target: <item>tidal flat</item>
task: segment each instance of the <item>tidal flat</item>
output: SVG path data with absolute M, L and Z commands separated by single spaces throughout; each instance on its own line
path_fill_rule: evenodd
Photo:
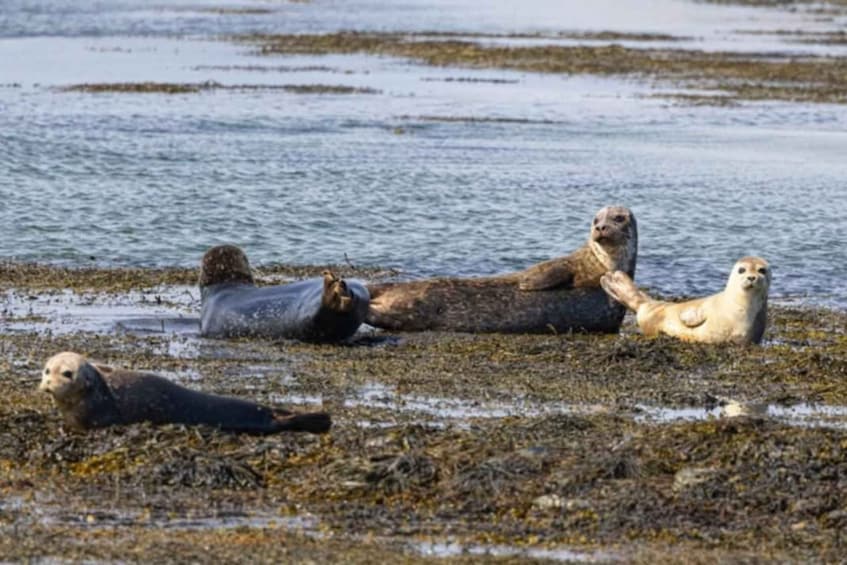
M 181 560 L 211 556 L 228 561 L 299 559 L 354 562 L 439 560 L 468 561 L 482 554 L 509 560 L 656 561 L 685 557 L 692 561 L 838 560 L 845 553 L 847 518 L 847 315 L 840 311 L 774 305 L 766 341 L 761 347 L 709 346 L 641 337 L 628 318 L 620 335 L 478 335 L 443 333 L 388 333 L 366 328 L 340 345 L 313 345 L 292 341 L 202 340 L 191 325 L 199 310 L 192 269 L 74 269 L 6 263 L 0 269 L 2 356 L 6 400 L 0 406 L 0 552 L 6 559 Z M 227 434 L 208 428 L 138 425 L 77 434 L 66 431 L 48 397 L 36 391 L 40 369 L 49 354 L 74 349 L 110 365 L 150 369 L 191 387 L 297 409 L 323 409 L 333 413 L 334 429 L 325 436 L 281 435 L 262 437 Z M 256 269 L 264 284 L 310 275 L 324 268 L 269 265 Z M 347 267 L 334 267 L 350 277 L 383 278 L 391 273 Z
M 540 73 L 636 76 L 677 84 L 686 88 L 710 92 L 700 96 L 704 100 L 715 98 L 715 103 L 723 103 L 726 99 L 756 101 L 774 100 L 842 104 L 847 102 L 847 65 L 844 58 L 828 57 L 703 51 L 688 49 L 626 47 L 618 44 L 594 45 L 501 45 L 484 42 L 498 38 L 494 36 L 458 39 L 453 35 L 432 40 L 433 34 L 413 33 L 340 32 L 332 34 L 311 35 L 307 34 L 242 36 L 234 39 L 256 46 L 257 52 L 266 55 L 341 54 L 364 53 L 408 58 L 427 65 L 472 68 L 492 68 Z

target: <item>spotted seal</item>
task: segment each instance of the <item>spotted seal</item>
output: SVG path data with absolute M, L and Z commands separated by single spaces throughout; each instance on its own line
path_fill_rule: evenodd
M 236 246 L 223 245 L 210 248 L 202 259 L 199 283 L 201 294 L 201 335 L 207 337 L 243 337 L 292 338 L 313 342 L 329 342 L 342 340 L 354 334 L 364 320 L 368 310 L 369 296 L 367 289 L 360 283 L 340 279 L 327 270 L 321 279 L 311 279 L 284 285 L 259 287 L 255 285 L 250 266 L 244 252 Z
M 82 355 L 72 352 L 63 352 L 53 356 L 45 364 L 39 389 L 51 394 L 68 427 L 78 431 L 117 425 L 125 425 L 147 421 L 153 424 L 167 424 L 208 425 L 225 431 L 258 434 L 270 434 L 284 431 L 327 432 L 331 426 L 330 416 L 325 413 L 306 413 L 298 414 L 270 408 L 245 400 L 200 392 L 183 387 L 155 374 L 117 369 L 91 363 Z
M 366 321 L 373 326 L 402 331 L 442 330 L 470 332 L 535 333 L 578 331 L 611 333 L 618 330 L 626 310 L 607 296 L 600 287 L 600 278 L 608 271 L 621 270 L 634 277 L 637 255 L 637 226 L 634 214 L 627 207 L 609 206 L 599 210 L 592 221 L 588 241 L 573 253 L 534 265 L 522 271 L 497 276 L 473 278 L 438 278 L 418 281 L 370 284 L 371 303 Z

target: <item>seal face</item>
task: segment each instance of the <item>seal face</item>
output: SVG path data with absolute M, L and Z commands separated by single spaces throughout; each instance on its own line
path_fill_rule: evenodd
M 731 271 L 725 288 L 722 292 L 706 297 L 679 303 L 673 303 L 655 300 L 639 289 L 625 273 L 615 272 L 603 276 L 601 283 L 608 294 L 635 312 L 639 326 L 645 335 L 652 336 L 662 333 L 687 341 L 707 343 L 761 343 L 767 324 L 767 299 L 772 275 L 768 262 L 760 257 L 745 257 L 738 260 Z
M 327 270 L 321 278 L 301 281 L 286 285 L 259 287 L 255 285 L 247 257 L 240 248 L 230 245 L 212 247 L 202 258 L 199 280 L 201 295 L 201 335 L 208 337 L 248 337 L 291 338 L 319 342 L 339 341 L 354 334 L 366 317 L 370 297 L 366 288 L 357 282 L 343 280 Z
M 620 270 L 634 275 L 637 256 L 637 224 L 633 214 L 627 207 L 609 206 L 597 212 L 591 224 L 588 241 L 571 254 L 534 265 L 522 271 L 491 277 L 460 279 L 443 278 L 401 283 L 370 284 L 371 304 L 367 320 L 369 324 L 387 329 L 411 331 L 440 330 L 475 332 L 542 333 L 576 331 L 599 332 L 617 332 L 626 310 L 609 299 L 600 288 L 600 277 L 610 270 Z
M 178 385 L 162 377 L 148 373 L 118 370 L 88 362 L 84 356 L 71 352 L 64 352 L 51 357 L 45 365 L 39 389 L 51 394 L 69 428 L 81 430 L 149 421 L 154 424 L 169 423 L 212 426 L 226 431 L 265 434 L 287 431 L 305 431 L 324 434 L 332 424 L 329 415 L 324 413 L 293 414 L 286 411 L 272 409 L 249 401 L 199 392 Z

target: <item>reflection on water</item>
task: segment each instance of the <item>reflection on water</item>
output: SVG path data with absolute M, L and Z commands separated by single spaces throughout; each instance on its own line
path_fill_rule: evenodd
M 640 412 L 635 420 L 656 423 L 669 423 L 705 420 L 712 418 L 730 418 L 742 416 L 749 416 L 774 419 L 788 425 L 813 428 L 817 427 L 847 429 L 847 406 L 802 403 L 791 405 L 785 405 L 762 403 L 746 403 L 735 401 L 729 401 L 723 405 L 710 408 L 674 408 L 638 405 Z
M 514 557 L 520 557 L 532 559 L 571 562 L 619 561 L 621 558 L 611 553 L 605 552 L 591 552 L 577 551 L 564 548 L 560 549 L 536 548 L 532 547 L 522 548 L 504 545 L 478 545 L 462 544 L 455 542 L 422 542 L 411 546 L 425 556 L 443 558 L 467 556 Z

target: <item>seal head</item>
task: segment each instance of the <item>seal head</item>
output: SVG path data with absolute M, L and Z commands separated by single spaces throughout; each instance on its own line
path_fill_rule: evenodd
M 209 249 L 202 258 L 199 282 L 201 288 L 213 285 L 226 283 L 239 284 L 255 284 L 249 263 L 245 253 L 235 245 L 221 245 Z
M 42 375 L 39 390 L 47 392 L 52 395 L 57 403 L 66 404 L 71 404 L 79 402 L 83 399 L 87 388 L 85 375 L 80 371 L 86 363 L 86 359 L 77 353 L 69 352 L 62 352 L 51 357 L 46 363 Z
M 759 257 L 748 256 L 738 260 L 735 264 L 728 280 L 726 289 L 728 292 L 735 293 L 741 292 L 767 296 L 771 280 L 771 272 L 770 267 L 767 261 Z
M 55 403 L 64 417 L 66 424 L 71 428 L 79 430 L 113 424 L 119 422 L 121 417 L 113 396 L 100 371 L 111 372 L 111 368 L 103 366 L 96 367 L 88 362 L 84 356 L 73 352 L 62 352 L 51 357 L 45 364 L 39 389 L 52 395 Z
M 589 244 L 596 257 L 610 270 L 624 270 L 633 278 L 637 254 L 637 227 L 634 215 L 628 208 L 621 206 L 607 206 L 598 211 L 593 220 L 589 237 Z M 631 271 L 627 268 L 623 266 L 631 266 Z

